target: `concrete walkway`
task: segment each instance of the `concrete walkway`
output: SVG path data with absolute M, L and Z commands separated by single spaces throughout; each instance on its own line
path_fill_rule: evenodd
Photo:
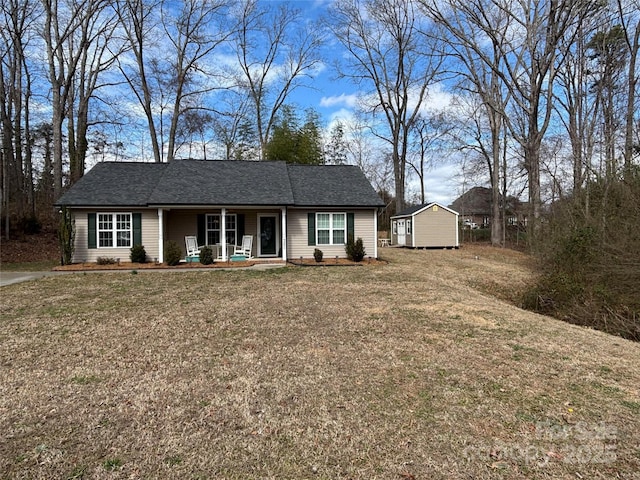
M 27 272 L 8 272 L 0 271 L 0 287 L 22 282 L 36 280 L 48 276 L 52 276 L 70 273 L 73 272 L 59 272 L 49 271 Z
M 49 276 L 67 275 L 71 274 L 88 273 L 109 273 L 120 272 L 129 273 L 133 270 L 125 269 L 116 269 L 112 270 L 92 270 L 70 271 L 48 271 L 26 272 L 10 272 L 0 271 L 0 287 L 7 286 L 12 284 L 35 280 Z M 254 265 L 247 267 L 242 267 L 206 269 L 205 268 L 197 269 L 174 269 L 166 268 L 138 269 L 137 273 L 154 272 L 170 273 L 173 272 L 209 272 L 219 270 L 265 270 L 273 268 L 280 268 L 287 265 L 283 263 L 263 263 Z

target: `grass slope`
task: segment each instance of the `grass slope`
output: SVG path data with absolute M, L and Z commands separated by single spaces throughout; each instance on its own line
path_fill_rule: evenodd
M 109 273 L 78 274 L 3 287 L 0 329 L 0 478 L 93 478 L 229 478 L 479 479 L 488 478 L 640 478 L 640 345 L 520 310 L 486 293 L 498 292 L 506 299 L 530 278 L 525 258 L 516 253 L 476 248 L 453 251 L 381 250 L 389 265 L 339 268 L 286 268 L 264 272 L 228 271 Z

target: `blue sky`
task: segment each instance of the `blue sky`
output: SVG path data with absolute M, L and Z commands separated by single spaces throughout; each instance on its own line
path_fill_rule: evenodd
M 291 102 L 303 109 L 309 107 L 314 108 L 322 117 L 328 128 L 337 120 L 347 123 L 351 121 L 355 108 L 356 99 L 361 92 L 356 85 L 346 79 L 338 79 L 330 63 L 344 53 L 340 46 L 333 43 L 326 47 L 323 53 L 326 63 L 310 82 L 311 88 L 301 88 L 295 91 L 291 97 Z M 444 159 L 438 164 L 433 166 L 427 173 L 425 182 L 427 202 L 435 201 L 447 205 L 457 198 L 462 192 L 463 185 L 458 175 L 460 169 L 453 160 Z M 326 13 L 331 0 L 303 0 L 288 2 L 302 11 L 311 21 Z M 446 106 L 451 97 L 443 85 L 437 85 L 426 104 L 426 108 L 438 109 Z M 420 187 L 416 179 L 409 178 L 407 189 L 407 196 L 420 191 Z

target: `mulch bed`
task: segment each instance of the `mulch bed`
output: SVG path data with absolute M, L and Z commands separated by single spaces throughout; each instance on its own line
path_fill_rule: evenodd
M 260 264 L 285 264 L 280 261 L 248 260 L 246 261 L 239 261 L 215 262 L 209 265 L 204 265 L 198 262 L 183 263 L 173 266 L 153 262 L 143 263 L 121 262 L 114 264 L 100 265 L 94 262 L 88 262 L 54 267 L 53 271 L 101 271 L 124 270 L 167 269 L 172 270 L 196 269 L 245 268 Z M 365 259 L 361 262 L 354 262 L 345 258 L 334 259 L 317 262 L 313 259 L 304 259 L 286 262 L 288 265 L 303 266 L 351 266 L 374 265 L 387 264 L 383 261 L 378 259 Z
M 247 260 L 249 261 L 227 262 L 215 262 L 209 265 L 205 265 L 198 262 L 182 263 L 174 266 L 170 266 L 165 263 L 156 263 L 152 262 L 144 263 L 122 262 L 115 264 L 100 265 L 96 263 L 88 262 L 55 267 L 52 269 L 55 271 L 77 271 L 100 270 L 108 271 L 113 270 L 134 270 L 157 269 L 179 270 L 190 269 L 205 269 L 228 268 L 243 268 L 250 267 L 257 264 L 272 263 L 278 262 L 268 262 Z

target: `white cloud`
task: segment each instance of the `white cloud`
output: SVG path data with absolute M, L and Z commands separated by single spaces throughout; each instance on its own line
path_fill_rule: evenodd
M 337 96 L 322 97 L 320 101 L 320 106 L 327 108 L 339 106 L 345 106 L 351 108 L 356 107 L 358 102 L 359 96 L 356 94 L 346 94 L 342 94 Z

